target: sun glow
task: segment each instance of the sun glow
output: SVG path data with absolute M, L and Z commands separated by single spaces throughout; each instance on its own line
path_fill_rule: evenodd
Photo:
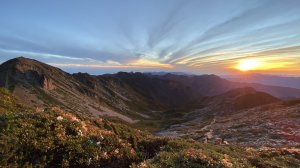
M 245 59 L 247 60 L 243 60 L 239 61 L 239 63 L 235 68 L 241 71 L 247 71 L 254 70 L 259 67 L 260 67 L 262 63 L 256 60 L 252 59 Z

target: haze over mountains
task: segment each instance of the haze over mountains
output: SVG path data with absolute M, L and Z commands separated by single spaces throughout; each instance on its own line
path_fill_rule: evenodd
M 242 74 L 244 75 L 239 75 L 227 76 L 226 79 L 233 81 L 245 82 L 250 83 L 259 83 L 268 85 L 281 86 L 287 87 L 296 88 L 300 89 L 300 77 L 279 76 L 272 75 L 254 74 Z

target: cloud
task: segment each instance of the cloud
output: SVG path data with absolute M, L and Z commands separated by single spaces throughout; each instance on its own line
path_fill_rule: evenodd
M 237 48 L 244 49 L 249 45 L 248 49 L 255 49 L 248 44 L 257 45 L 263 42 L 267 39 L 269 40 L 271 44 L 276 45 L 276 42 L 280 43 L 275 39 L 279 37 L 283 38 L 292 34 L 296 34 L 300 26 L 299 17 L 293 17 L 275 22 L 275 20 L 289 14 L 283 14 L 285 9 L 292 7 L 288 5 L 279 6 L 281 5 L 270 1 L 255 7 L 253 7 L 230 19 L 223 22 L 212 27 L 200 35 L 199 37 L 195 38 L 179 50 L 173 53 L 173 54 L 170 58 L 171 63 L 185 62 L 187 63 L 191 61 L 201 60 L 203 56 L 205 60 L 210 55 L 214 55 L 217 53 L 235 52 Z M 268 47 L 273 47 L 265 43 L 265 45 L 259 48 Z M 221 54 L 220 57 L 227 57 Z M 274 40 L 273 43 L 270 41 Z
M 160 19 L 158 24 L 155 25 L 151 30 L 151 27 L 148 31 L 148 39 L 147 43 L 148 45 L 151 49 L 155 48 L 158 44 L 167 38 L 171 35 L 176 35 L 174 34 L 175 33 L 171 34 L 178 26 L 183 20 L 184 19 L 183 17 L 179 15 L 184 8 L 190 1 L 180 1 L 180 2 L 176 4 L 168 11 L 166 11 L 164 16 L 162 17 L 164 18 L 157 18 Z
M 143 59 L 139 59 L 125 64 L 122 64 L 118 62 L 110 60 L 108 60 L 105 62 L 95 64 L 91 64 L 87 63 L 82 64 L 76 63 L 78 64 L 70 63 L 47 63 L 53 66 L 62 67 L 66 67 L 71 68 L 69 67 L 75 68 L 73 67 L 88 68 L 109 68 L 128 69 L 132 68 L 147 69 L 153 69 L 157 68 L 168 69 L 173 68 L 173 66 L 169 64 L 164 64 L 157 62 Z
M 40 58 L 38 57 L 43 58 L 50 58 L 63 59 L 70 60 L 83 61 L 96 62 L 98 61 L 91 58 L 81 58 L 69 56 L 60 55 L 54 54 L 42 53 L 27 51 L 11 50 L 5 49 L 1 49 L 0 47 L 0 51 L 7 53 L 12 53 L 18 55 L 35 57 Z
M 159 63 L 161 62 L 154 61 L 143 59 L 140 59 L 136 60 L 127 64 L 127 65 L 136 67 L 140 67 L 143 68 L 141 67 L 152 68 L 173 68 L 173 66 L 169 64 Z
M 0 51 L 2 60 L 22 55 L 22 56 L 35 58 L 45 62 L 50 62 L 54 65 L 65 67 L 116 68 L 172 68 L 178 71 L 185 68 L 192 68 L 196 69 L 205 67 L 207 71 L 221 67 L 229 67 L 241 59 L 254 58 L 270 61 L 276 63 L 281 60 L 286 63 L 295 62 L 291 66 L 300 66 L 300 52 L 299 48 L 300 40 L 300 13 L 298 0 L 257 0 L 250 3 L 238 0 L 229 2 L 215 1 L 201 1 L 167 0 L 163 2 L 156 1 L 142 2 L 133 1 L 126 3 L 125 7 L 117 7 L 111 2 L 102 10 L 95 8 L 88 8 L 96 11 L 85 11 L 81 13 L 73 13 L 80 18 L 86 18 L 84 25 L 76 27 L 71 26 L 82 23 L 81 20 L 72 19 L 77 17 L 67 18 L 63 14 L 61 20 L 65 19 L 73 23 L 57 25 L 47 21 L 47 27 L 39 31 L 30 27 L 20 27 L 20 31 L 11 30 L 9 34 L 0 29 Z M 34 23 L 29 20 L 28 25 Z M 108 11 L 111 17 L 106 16 Z M 19 26 L 14 26 L 16 30 Z
M 70 67 L 74 68 L 78 67 L 79 68 L 93 68 L 91 69 L 96 68 L 130 68 L 130 66 L 122 65 L 117 65 L 111 64 L 113 65 L 105 64 L 76 64 L 68 63 L 70 64 L 66 63 L 48 63 L 48 64 L 53 66 L 63 68 L 61 67 L 66 68 L 72 68 Z

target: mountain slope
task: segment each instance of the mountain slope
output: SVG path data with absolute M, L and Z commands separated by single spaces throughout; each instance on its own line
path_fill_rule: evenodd
M 229 143 L 255 147 L 266 146 L 271 146 L 275 147 L 282 146 L 294 146 L 300 144 L 300 124 L 300 107 L 299 101 L 282 101 L 268 94 L 254 90 L 253 88 L 239 88 L 241 89 L 232 90 L 220 95 L 200 100 L 202 104 L 198 109 L 188 112 L 184 115 L 181 123 L 171 125 L 164 130 L 158 133 L 160 135 L 171 135 L 196 139 L 200 141 L 213 141 L 218 138 L 226 139 Z
M 83 115 L 79 115 L 54 107 L 46 109 L 31 109 L 17 103 L 7 90 L 0 89 L 0 167 L 97 167 L 122 168 L 131 167 L 135 168 L 150 167 L 208 167 L 212 168 L 227 167 L 263 167 L 265 168 L 277 166 L 286 167 L 295 167 L 300 164 L 299 156 L 300 152 L 299 148 L 283 148 L 279 149 L 271 148 L 262 148 L 258 150 L 251 148 L 244 148 L 235 146 L 223 145 L 202 144 L 192 140 L 155 137 L 151 135 L 124 125 L 110 122 L 101 118 L 89 117 Z
M 189 87 L 205 96 L 213 96 L 221 94 L 233 89 L 247 87 L 251 87 L 259 91 L 268 93 L 269 94 L 278 98 L 296 98 L 300 97 L 300 89 L 291 88 L 278 86 L 271 86 L 255 83 L 250 83 L 234 82 L 218 77 L 220 76 L 212 75 L 190 76 L 178 75 L 169 74 L 162 76 L 157 76 L 159 77 L 173 81 L 176 81 L 188 86 Z
M 172 119 L 183 115 L 188 111 L 207 105 L 201 102 L 204 98 L 205 101 L 212 100 L 206 98 L 222 94 L 231 90 L 250 86 L 259 91 L 268 93 L 277 97 L 295 97 L 300 96 L 300 90 L 289 88 L 243 83 L 231 82 L 223 79 L 215 75 L 187 76 L 170 74 L 160 75 L 156 75 L 137 73 L 129 73 L 121 72 L 116 74 L 95 76 L 84 73 L 69 74 L 59 69 L 35 60 L 20 57 L 8 61 L 0 65 L 0 86 L 9 88 L 19 100 L 29 106 L 33 106 L 41 108 L 59 105 L 63 109 L 94 116 L 107 116 L 115 118 L 119 118 L 129 123 L 135 123 L 139 122 L 152 124 L 157 123 L 157 128 L 161 127 L 163 117 L 169 122 L 168 118 Z M 236 102 L 237 109 L 247 106 L 251 107 L 255 105 L 259 106 L 259 103 L 249 104 L 244 102 L 251 98 L 247 97 Z M 259 95 L 253 95 L 250 102 L 254 102 Z M 258 94 L 265 96 L 262 92 Z
M 59 105 L 64 108 L 72 110 L 81 113 L 85 113 L 89 112 L 88 114 L 96 116 L 101 115 L 106 115 L 116 116 L 128 122 L 134 122 L 132 119 L 114 111 L 109 105 L 109 101 L 102 95 L 98 95 L 80 82 L 75 79 L 71 74 L 66 73 L 59 69 L 37 61 L 21 57 L 3 63 L 0 67 L 0 77 L 3 81 L 0 85 L 8 88 L 14 92 L 14 93 L 20 101 L 26 101 L 26 104 L 40 107 L 44 107 L 54 105 Z
M 176 106 L 181 106 L 188 102 L 200 97 L 202 95 L 196 93 L 188 87 L 179 83 L 180 82 L 171 81 L 140 73 L 133 73 L 119 72 L 119 73 L 111 75 L 95 76 L 91 76 L 87 74 L 74 74 L 73 76 L 84 84 L 92 89 L 97 89 L 101 86 L 97 85 L 100 84 L 103 86 L 107 86 L 108 81 L 114 81 L 119 89 L 126 88 L 121 92 L 120 90 L 116 93 L 124 93 L 124 96 L 131 94 L 131 93 L 135 95 L 133 97 L 140 96 L 144 101 L 148 104 L 149 108 L 157 106 L 161 108 L 168 108 Z
M 113 75 L 94 76 L 87 74 L 80 73 L 71 75 L 57 68 L 26 58 L 21 57 L 7 61 L 0 66 L 0 77 L 1 81 L 0 86 L 8 88 L 22 101 L 29 105 L 40 107 L 55 105 L 59 105 L 64 108 L 81 113 L 87 113 L 95 116 L 99 116 L 107 115 L 113 117 L 117 117 L 130 123 L 133 123 L 139 120 L 153 115 L 151 111 L 162 111 L 170 108 L 174 108 L 183 106 L 188 102 L 201 96 L 186 86 L 179 83 L 150 76 L 139 73 L 120 73 Z
M 277 102 L 280 102 L 280 99 L 278 99 L 266 93 L 257 91 L 253 88 L 249 87 L 244 87 L 246 88 L 239 88 L 231 90 L 220 95 L 215 96 L 211 97 L 206 100 L 206 101 L 210 104 L 205 106 L 212 106 L 221 110 L 229 109 L 234 111 L 239 110 L 256 107 L 260 106 Z

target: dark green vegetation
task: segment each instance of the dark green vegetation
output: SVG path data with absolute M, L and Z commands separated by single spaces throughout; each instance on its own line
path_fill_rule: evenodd
M 253 166 L 265 168 L 272 167 L 297 167 L 300 163 L 300 156 L 299 149 L 275 149 L 267 148 L 258 150 L 251 148 L 244 148 L 236 146 L 222 145 L 202 144 L 190 139 L 170 138 L 156 137 L 138 130 L 134 129 L 122 124 L 117 124 L 100 118 L 80 116 L 63 110 L 57 107 L 49 107 L 46 109 L 31 109 L 17 103 L 14 97 L 5 89 L 0 89 L 0 167 L 106 167 L 214 167 L 253 167 Z

